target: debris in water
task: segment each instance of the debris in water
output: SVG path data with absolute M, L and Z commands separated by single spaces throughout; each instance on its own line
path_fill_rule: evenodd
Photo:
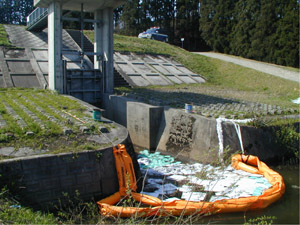
M 165 201 L 171 201 L 178 198 L 191 201 L 211 201 L 234 198 L 257 196 L 261 195 L 264 191 L 272 186 L 264 176 L 257 174 L 253 174 L 240 170 L 236 170 L 230 166 L 224 167 L 214 167 L 210 165 L 205 165 L 200 163 L 186 164 L 176 161 L 173 157 L 166 155 L 162 155 L 158 152 L 150 153 L 147 149 L 139 153 L 138 160 L 142 173 L 145 178 L 145 186 L 142 193 L 163 199 Z

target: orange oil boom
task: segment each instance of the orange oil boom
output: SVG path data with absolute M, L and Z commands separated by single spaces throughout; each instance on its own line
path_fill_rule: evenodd
M 265 163 L 261 162 L 257 156 L 236 154 L 232 158 L 232 167 L 238 170 L 243 170 L 255 174 L 261 174 L 273 185 L 259 196 L 243 197 L 232 199 L 219 200 L 212 202 L 198 201 L 200 202 L 181 200 L 176 200 L 169 202 L 164 202 L 158 198 L 138 193 L 136 193 L 136 179 L 131 158 L 127 152 L 124 145 L 118 145 L 117 148 L 113 147 L 113 152 L 115 157 L 116 167 L 119 183 L 119 191 L 112 195 L 97 202 L 101 214 L 105 216 L 111 216 L 130 217 L 134 215 L 137 217 L 160 216 L 166 216 L 171 215 L 175 216 L 196 214 L 209 215 L 216 213 L 241 212 L 252 210 L 256 210 L 265 208 L 282 197 L 285 191 L 285 186 L 282 176 L 268 167 Z M 120 200 L 128 198 L 130 196 L 140 203 L 138 207 L 133 207 L 115 206 Z

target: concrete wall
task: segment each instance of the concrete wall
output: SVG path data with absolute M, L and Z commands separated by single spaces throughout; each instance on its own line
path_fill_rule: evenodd
M 42 207 L 42 208 L 51 207 L 50 203 L 57 203 L 58 198 L 63 198 L 63 193 L 67 193 L 72 197 L 78 189 L 81 199 L 89 200 L 93 197 L 97 201 L 118 191 L 119 187 L 114 158 L 112 151 L 112 146 L 104 149 L 96 151 L 86 151 L 78 153 L 68 153 L 56 155 L 51 154 L 3 160 L 0 161 L 0 186 L 8 185 L 10 189 L 16 191 L 17 194 L 22 197 L 21 201 L 31 205 Z M 138 172 L 138 167 L 135 154 L 129 137 L 122 142 L 126 145 L 127 149 L 133 160 L 136 171 Z
M 180 156 L 180 160 L 198 160 L 204 162 L 212 162 L 218 160 L 219 150 L 219 141 L 216 128 L 216 120 L 212 118 L 208 118 L 198 115 L 185 113 L 184 110 L 149 105 L 144 103 L 138 102 L 139 99 L 134 99 L 122 96 L 106 95 L 102 105 L 106 110 L 105 116 L 127 127 L 129 133 L 132 139 L 133 144 L 145 148 L 153 150 L 158 150 L 176 156 Z M 270 130 L 263 129 L 240 125 L 245 153 L 259 156 L 261 160 L 269 161 L 280 155 L 280 150 L 276 144 Z M 231 150 L 231 153 L 237 151 L 241 153 L 240 143 L 234 127 L 232 123 L 227 122 L 222 124 L 224 143 L 224 149 L 228 146 Z
M 131 135 L 131 139 L 135 145 L 148 147 L 148 149 L 155 150 L 157 145 L 157 141 L 159 138 L 159 130 L 161 122 L 161 118 L 163 113 L 163 108 L 149 105 L 137 102 L 127 102 L 127 128 Z

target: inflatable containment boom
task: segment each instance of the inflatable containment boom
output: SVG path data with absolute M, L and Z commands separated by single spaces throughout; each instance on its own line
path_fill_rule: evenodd
M 136 179 L 132 161 L 131 158 L 127 152 L 124 145 L 118 145 L 113 151 L 119 183 L 119 192 L 97 202 L 101 214 L 108 217 L 112 216 L 115 217 L 130 217 L 133 215 L 137 217 L 162 216 L 176 216 L 197 214 L 206 215 L 217 213 L 243 212 L 251 210 L 257 210 L 265 208 L 282 197 L 285 191 L 285 185 L 282 176 L 268 167 L 265 163 L 261 162 L 257 156 L 236 154 L 232 158 L 232 167 L 237 170 L 241 170 L 255 174 L 259 174 L 264 176 L 269 181 L 272 186 L 264 191 L 261 195 L 257 196 L 245 197 L 230 199 L 217 200 L 213 202 L 200 201 L 174 200 L 169 202 L 165 202 L 158 198 L 144 194 L 136 193 Z M 129 198 L 133 199 L 138 203 L 136 207 L 126 207 L 121 205 L 117 205 L 120 201 Z

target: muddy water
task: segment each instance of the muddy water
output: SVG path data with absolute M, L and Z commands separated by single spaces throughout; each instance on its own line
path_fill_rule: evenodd
M 273 224 L 300 224 L 299 213 L 299 191 L 300 193 L 299 184 L 299 165 L 295 168 L 286 168 L 282 169 L 272 168 L 283 176 L 286 186 L 286 191 L 283 197 L 278 201 L 263 210 L 251 212 L 242 213 L 222 214 L 216 215 L 206 218 L 204 218 L 197 222 L 203 224 L 211 223 L 224 224 L 243 224 L 250 219 L 251 219 L 263 216 L 274 216 L 277 218 L 273 222 Z

